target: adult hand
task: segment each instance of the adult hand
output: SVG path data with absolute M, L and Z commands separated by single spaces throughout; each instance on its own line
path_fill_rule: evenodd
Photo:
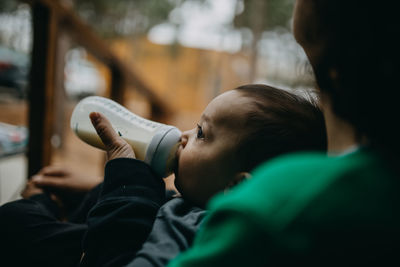
M 108 160 L 119 158 L 135 158 L 135 154 L 131 146 L 123 139 L 116 133 L 111 124 L 105 116 L 97 112 L 92 112 L 89 116 L 94 127 L 97 133 L 105 146 Z
M 34 175 L 31 180 L 34 185 L 41 188 L 45 188 L 46 190 L 51 192 L 54 191 L 60 192 L 61 191 L 75 193 L 85 193 L 89 191 L 100 183 L 102 182 L 103 178 L 84 174 L 72 171 L 71 169 L 59 166 L 48 166 L 40 170 L 38 174 Z
M 22 198 L 27 199 L 34 195 L 40 194 L 44 193 L 44 190 L 41 188 L 37 186 L 33 183 L 32 179 L 28 180 L 24 188 L 21 193 Z

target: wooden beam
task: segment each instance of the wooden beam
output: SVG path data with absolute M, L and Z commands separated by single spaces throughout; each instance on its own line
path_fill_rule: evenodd
M 44 166 L 50 164 L 51 154 L 51 142 L 53 119 L 52 105 L 54 101 L 54 70 L 55 54 L 57 35 L 57 25 L 55 15 L 50 9 L 42 4 L 37 2 L 32 5 L 33 29 L 33 47 L 31 57 L 30 85 L 29 96 L 29 124 L 30 134 L 27 154 L 29 159 L 28 166 L 28 178 L 37 172 Z
M 124 76 L 124 73 L 121 72 L 121 69 L 112 65 L 111 67 L 110 65 L 111 77 L 111 92 L 110 97 L 120 103 L 123 103 L 124 94 L 125 90 L 124 89 L 126 88 L 125 85 L 126 80 Z
M 112 73 L 117 73 L 124 81 L 118 84 L 131 84 L 138 92 L 146 97 L 152 107 L 156 107 L 157 113 L 156 117 L 165 117 L 165 114 L 171 113 L 172 111 L 168 106 L 139 76 L 132 67 L 123 62 L 117 57 L 114 54 L 101 38 L 85 23 L 78 16 L 70 7 L 62 5 L 60 1 L 52 0 L 24 0 L 29 3 L 40 3 L 46 6 L 57 14 L 57 17 L 63 30 L 67 30 L 77 43 L 85 48 L 94 56 L 109 67 Z M 123 92 L 113 92 L 112 96 L 123 95 Z M 123 90 L 122 87 L 118 87 L 114 85 L 113 90 Z M 164 116 L 159 116 L 160 114 L 164 114 Z M 114 100 L 122 100 L 122 98 Z
M 123 104 L 124 89 L 126 84 L 130 84 L 149 101 L 151 108 L 151 120 L 163 121 L 170 111 L 167 106 L 136 73 L 130 66 L 118 59 L 104 41 L 68 7 L 64 6 L 55 0 L 20 0 L 29 3 L 32 7 L 33 31 L 33 47 L 31 57 L 29 101 L 29 128 L 30 134 L 27 154 L 28 158 L 28 177 L 34 175 L 44 166 L 50 164 L 52 152 L 51 140 L 53 133 L 55 111 L 56 81 L 56 71 L 60 69 L 56 63 L 58 39 L 60 32 L 67 32 L 76 42 L 109 67 L 112 74 L 111 97 L 117 101 Z

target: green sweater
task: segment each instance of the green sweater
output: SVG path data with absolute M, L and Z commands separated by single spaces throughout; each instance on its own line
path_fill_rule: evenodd
M 381 266 L 384 261 L 399 261 L 397 255 L 400 241 L 399 206 L 400 201 L 399 180 L 387 167 L 379 157 L 367 149 L 361 149 L 348 155 L 336 157 L 328 157 L 319 153 L 306 153 L 287 155 L 268 162 L 254 171 L 253 178 L 239 186 L 227 195 L 219 195 L 212 200 L 209 206 L 210 212 L 197 235 L 192 248 L 179 256 L 170 263 L 169 267 L 182 266 L 194 267 L 199 266 L 307 266 L 311 265 L 326 266 L 339 266 L 359 264 L 368 265 L 376 264 Z

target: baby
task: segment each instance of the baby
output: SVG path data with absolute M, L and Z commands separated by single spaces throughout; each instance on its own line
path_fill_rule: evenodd
M 163 266 L 180 252 L 189 247 L 205 213 L 204 207 L 215 194 L 225 191 L 249 177 L 251 172 L 258 164 L 285 153 L 306 150 L 324 150 L 326 146 L 324 121 L 321 113 L 317 106 L 304 98 L 285 91 L 264 85 L 245 85 L 224 93 L 212 100 L 193 129 L 183 133 L 177 153 L 178 163 L 175 172 L 175 184 L 182 196 L 166 201 L 165 192 L 165 184 L 161 178 L 156 177 L 148 165 L 136 159 L 133 149 L 114 131 L 110 123 L 103 115 L 94 112 L 90 115 L 93 124 L 107 149 L 108 161 L 105 168 L 104 183 L 89 192 L 98 201 L 89 213 L 85 223 L 72 221 L 60 222 L 48 206 L 51 202 L 45 194 L 24 197 L 27 199 L 12 202 L 0 208 L 2 236 L 5 241 L 7 253 L 14 263 L 18 260 L 37 263 L 42 266 L 70 266 L 81 259 L 81 266 L 123 265 L 129 263 L 130 266 Z M 80 187 L 71 174 L 65 180 L 47 173 L 32 181 L 31 185 L 55 194 L 67 188 Z M 22 251 L 30 252 L 28 256 L 21 257 Z M 23 243 L 15 236 L 24 237 Z M 63 172 L 55 170 L 58 175 Z M 49 251 L 45 255 L 41 251 Z
M 100 265 L 117 262 L 124 264 L 130 262 L 129 266 L 163 266 L 172 258 L 191 245 L 195 233 L 204 215 L 204 211 L 197 207 L 205 207 L 212 196 L 228 189 L 250 176 L 249 172 L 260 163 L 284 153 L 305 150 L 325 150 L 326 144 L 324 121 L 320 110 L 313 104 L 301 97 L 282 90 L 263 85 L 246 85 L 224 93 L 212 100 L 206 108 L 196 126 L 182 134 L 181 143 L 177 151 L 178 165 L 175 171 L 175 184 L 182 196 L 166 202 L 158 211 L 153 227 L 145 242 L 135 238 L 148 231 L 143 222 L 151 222 L 152 216 L 151 210 L 157 198 L 158 192 L 162 192 L 163 186 L 158 186 L 156 178 L 144 173 L 144 166 L 140 166 L 137 161 L 125 159 L 134 156 L 134 152 L 128 144 L 115 133 L 107 119 L 98 113 L 90 114 L 93 124 L 105 144 L 109 149 L 108 155 L 110 160 L 106 168 L 105 187 L 110 180 L 110 196 L 102 199 L 89 215 L 89 229 L 84 242 L 89 250 L 83 263 L 95 263 Z M 116 241 L 127 245 L 114 255 L 100 256 L 100 251 L 107 251 L 108 240 L 117 237 Z M 116 197 L 125 195 L 124 191 L 131 190 L 131 195 L 135 192 L 134 188 L 139 186 L 141 196 L 127 201 L 126 196 L 118 206 Z M 136 181 L 130 178 L 117 185 L 114 178 L 121 179 L 120 174 L 126 172 L 126 177 L 135 177 Z M 153 191 L 147 195 L 143 193 L 144 189 Z M 119 211 L 111 211 L 112 208 Z

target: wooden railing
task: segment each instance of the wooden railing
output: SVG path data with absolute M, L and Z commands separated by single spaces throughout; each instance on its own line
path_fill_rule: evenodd
M 56 0 L 20 0 L 30 4 L 32 9 L 33 31 L 33 43 L 31 63 L 29 99 L 29 142 L 27 154 L 28 158 L 28 177 L 36 173 L 43 167 L 50 163 L 52 151 L 51 140 L 57 107 L 56 100 L 61 86 L 55 86 L 63 77 L 63 66 L 57 63 L 63 55 L 59 54 L 59 38 L 61 34 L 68 34 L 79 45 L 83 47 L 97 59 L 109 67 L 111 75 L 111 98 L 123 104 L 125 85 L 129 84 L 144 96 L 150 104 L 150 119 L 161 121 L 165 120 L 170 111 L 167 106 L 140 78 L 131 67 L 127 67 L 125 63 L 118 59 L 102 39 L 67 6 Z

